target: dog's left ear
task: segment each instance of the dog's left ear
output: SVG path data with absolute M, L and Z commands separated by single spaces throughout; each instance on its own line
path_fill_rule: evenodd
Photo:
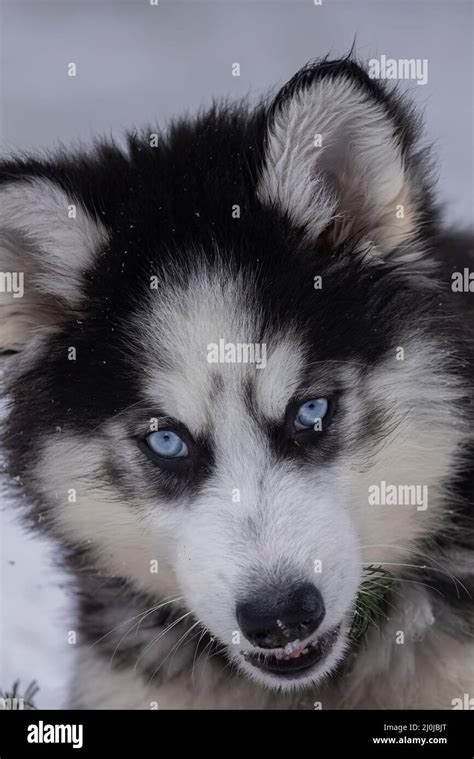
M 396 254 L 411 259 L 420 256 L 420 245 L 413 244 L 401 254 L 400 249 L 408 243 L 415 243 L 426 220 L 429 203 L 424 184 L 420 160 L 414 148 L 417 126 L 412 111 L 402 104 L 399 98 L 372 79 L 354 62 L 346 60 L 309 65 L 298 73 L 279 93 L 269 110 L 264 160 L 258 192 L 260 201 L 278 207 L 315 242 L 324 232 L 335 246 L 349 239 L 358 242 L 371 241 L 380 255 Z
M 49 176 L 48 166 L 37 163 L 31 173 L 22 173 L 22 163 L 13 162 L 0 165 L 0 273 L 1 277 L 0 298 L 0 351 L 18 351 L 30 345 L 35 334 L 80 316 L 85 305 L 84 288 L 86 273 L 92 269 L 103 246 L 107 243 L 108 233 L 100 221 L 91 215 L 71 190 L 67 191 Z

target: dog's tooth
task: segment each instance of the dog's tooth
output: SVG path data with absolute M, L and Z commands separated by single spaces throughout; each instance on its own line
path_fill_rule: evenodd
M 297 650 L 298 648 L 301 644 L 300 640 L 296 640 L 291 642 L 286 645 L 284 651 L 288 654 L 290 654 Z

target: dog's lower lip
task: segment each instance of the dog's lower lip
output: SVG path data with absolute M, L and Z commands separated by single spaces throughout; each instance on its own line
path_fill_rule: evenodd
M 296 657 L 283 657 L 280 653 L 278 656 L 274 653 L 269 653 L 246 651 L 242 653 L 246 661 L 257 668 L 265 672 L 282 677 L 301 676 L 325 658 L 331 651 L 339 633 L 340 625 L 338 626 L 317 639 L 308 643 L 303 653 Z

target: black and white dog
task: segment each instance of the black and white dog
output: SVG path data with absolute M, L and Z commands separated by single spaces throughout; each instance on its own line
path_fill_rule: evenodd
M 0 345 L 17 354 L 8 359 L 9 412 L 4 436 L 13 484 L 27 503 L 30 522 L 57 538 L 63 561 L 77 576 L 79 658 L 68 705 L 83 708 L 455 708 L 474 688 L 472 509 L 473 505 L 473 382 L 468 293 L 454 292 L 451 273 L 468 262 L 466 244 L 440 236 L 424 154 L 417 145 L 418 121 L 399 95 L 386 90 L 350 58 L 307 65 L 272 99 L 251 110 L 243 105 L 215 107 L 192 120 L 177 121 L 166 134 L 131 135 L 126 151 L 106 142 L 83 154 L 9 160 L 1 163 L 1 270 L 3 274 Z

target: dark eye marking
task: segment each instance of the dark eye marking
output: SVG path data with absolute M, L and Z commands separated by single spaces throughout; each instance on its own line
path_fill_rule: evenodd
M 332 421 L 336 407 L 337 393 L 333 396 L 315 396 L 305 400 L 301 397 L 291 400 L 287 407 L 283 424 L 274 422 L 266 424 L 266 430 L 273 450 L 278 457 L 296 457 L 305 459 L 310 451 L 317 452 L 322 456 L 330 455 L 332 446 L 328 445 L 330 441 L 327 433 Z
M 162 428 L 148 433 L 137 438 L 137 442 L 140 449 L 154 464 L 164 470 L 177 473 L 189 472 L 199 455 L 199 449 L 184 425 L 171 423 L 164 423 Z
M 140 450 L 154 466 L 151 470 L 151 475 L 160 487 L 164 485 L 180 492 L 199 487 L 209 475 L 214 465 L 214 453 L 209 439 L 205 435 L 194 438 L 184 424 L 176 420 L 170 419 L 164 419 L 158 426 L 158 430 L 133 435 Z
M 329 400 L 324 397 L 319 397 L 305 402 L 297 409 L 294 421 L 294 426 L 296 431 L 307 430 L 321 431 L 322 421 L 326 416 L 329 409 Z
M 169 459 L 169 460 L 186 457 L 189 455 L 187 446 L 183 439 L 178 433 L 173 430 L 159 430 L 161 431 L 151 432 L 146 436 L 145 441 L 149 449 L 160 458 Z

